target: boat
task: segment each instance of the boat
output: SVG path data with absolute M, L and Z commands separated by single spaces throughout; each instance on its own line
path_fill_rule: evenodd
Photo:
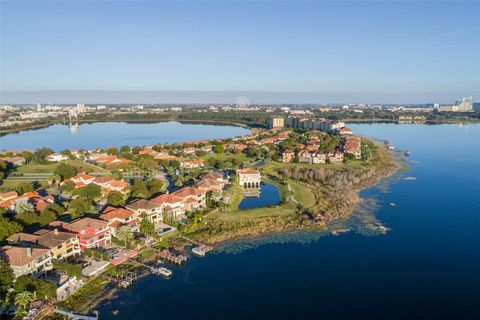
M 389 144 L 388 143 L 387 148 L 391 150 L 395 149 L 394 145 L 393 144 Z
M 197 247 L 196 247 L 192 249 L 192 252 L 197 255 L 202 257 L 206 255 L 204 254 L 206 254 L 204 250 L 201 249 L 203 248 Z
M 194 247 L 192 250 L 192 252 L 195 254 L 199 256 L 204 257 L 206 254 L 207 253 L 212 250 L 212 247 L 205 245 L 201 245 L 197 247 Z
M 405 156 L 410 156 L 410 151 L 409 150 L 405 150 L 404 153 Z
M 161 267 L 156 269 L 158 274 L 164 276 L 164 277 L 168 277 L 172 276 L 173 272 L 169 269 L 165 267 Z

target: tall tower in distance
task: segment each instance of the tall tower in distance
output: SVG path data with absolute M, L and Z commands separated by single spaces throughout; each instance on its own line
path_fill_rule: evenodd
M 456 110 L 462 112 L 468 112 L 473 111 L 473 97 L 471 96 L 469 97 L 464 97 L 460 100 L 457 100 L 455 103 Z
M 268 125 L 269 129 L 275 128 L 279 128 L 284 127 L 284 118 L 279 116 L 271 116 L 268 121 Z

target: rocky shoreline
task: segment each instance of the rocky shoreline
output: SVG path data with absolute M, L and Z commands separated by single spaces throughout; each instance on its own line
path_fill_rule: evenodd
M 195 234 L 196 239 L 212 245 L 218 245 L 230 241 L 236 241 L 248 238 L 255 238 L 277 233 L 299 230 L 325 230 L 331 222 L 348 217 L 363 200 L 358 194 L 363 190 L 374 186 L 381 180 L 393 175 L 401 168 L 400 164 L 389 151 L 377 144 L 375 144 L 379 163 L 365 168 L 343 171 L 323 169 L 319 170 L 308 168 L 303 172 L 303 176 L 311 177 L 309 181 L 296 180 L 312 190 L 317 196 L 318 204 L 311 208 L 303 208 L 299 206 L 292 210 L 292 214 L 287 215 L 257 218 L 253 220 L 245 219 L 234 223 L 221 221 L 210 222 L 208 227 L 201 230 Z M 281 174 L 289 174 L 282 170 Z

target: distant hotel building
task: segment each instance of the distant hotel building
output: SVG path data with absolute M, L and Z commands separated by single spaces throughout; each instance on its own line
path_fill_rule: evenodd
M 287 126 L 294 128 L 302 128 L 306 129 L 317 130 L 325 132 L 333 132 L 345 127 L 345 123 L 340 121 L 331 121 L 324 119 L 298 118 L 300 117 L 291 117 L 287 119 Z
M 470 97 L 464 97 L 460 100 L 457 100 L 454 105 L 443 105 L 435 104 L 434 109 L 435 109 L 441 112 L 472 112 L 473 110 L 473 99 L 470 95 Z
M 269 129 L 276 128 L 280 128 L 284 127 L 284 118 L 282 117 L 275 116 L 269 118 L 268 123 Z

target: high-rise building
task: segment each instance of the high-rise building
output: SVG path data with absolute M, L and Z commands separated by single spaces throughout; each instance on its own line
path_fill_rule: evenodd
M 460 100 L 458 100 L 456 101 L 454 107 L 458 110 L 454 110 L 454 111 L 467 112 L 473 111 L 473 100 L 472 96 L 468 97 L 464 97 Z
M 455 105 L 443 105 L 435 104 L 433 108 L 439 110 L 437 111 L 452 112 L 470 112 L 474 111 L 473 108 L 473 99 L 470 95 L 470 97 L 464 97 L 460 100 L 455 101 Z
M 284 127 L 284 119 L 283 117 L 273 116 L 274 117 L 270 117 L 268 121 L 268 125 L 270 129 L 275 128 L 279 128 Z
M 77 104 L 76 108 L 76 112 L 79 114 L 84 113 L 87 111 L 85 104 Z

